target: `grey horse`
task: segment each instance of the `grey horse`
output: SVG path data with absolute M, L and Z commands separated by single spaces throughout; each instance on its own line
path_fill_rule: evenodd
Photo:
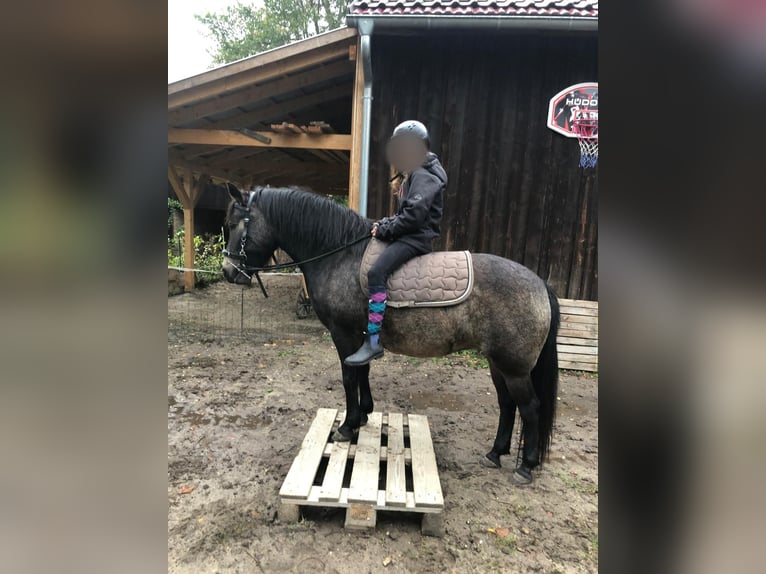
M 436 357 L 471 348 L 487 356 L 500 410 L 498 429 L 492 449 L 480 459 L 485 466 L 500 467 L 500 456 L 509 454 L 516 408 L 522 417 L 523 459 L 512 475 L 516 483 L 531 483 L 533 469 L 544 461 L 549 449 L 555 416 L 558 373 L 556 338 L 559 322 L 558 298 L 539 276 L 519 263 L 492 254 L 473 254 L 475 277 L 473 294 L 464 302 L 447 308 L 388 309 L 380 338 L 386 350 L 415 357 Z M 276 248 L 281 248 L 300 264 L 317 317 L 329 331 L 340 358 L 347 416 L 333 436 L 334 441 L 349 441 L 374 409 L 369 382 L 369 365 L 349 368 L 342 361 L 360 346 L 367 319 L 367 295 L 360 289 L 359 272 L 363 252 L 369 241 L 372 221 L 325 197 L 293 188 L 260 188 L 243 193 L 229 183 L 232 200 L 227 213 L 229 237 L 223 265 L 224 276 L 230 283 L 251 284 L 249 272 L 265 265 Z

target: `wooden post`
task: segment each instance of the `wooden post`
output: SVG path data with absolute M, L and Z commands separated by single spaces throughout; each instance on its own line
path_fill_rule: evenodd
M 184 206 L 184 267 L 190 269 L 194 269 L 194 207 L 188 207 Z M 185 292 L 193 291 L 195 275 L 193 271 L 186 271 L 184 274 L 184 282 Z
M 173 166 L 168 166 L 168 175 L 170 183 L 183 206 L 184 220 L 184 267 L 194 269 L 194 209 L 209 177 L 205 174 L 201 174 L 195 185 L 193 178 L 191 168 L 187 167 L 184 171 L 184 176 L 182 180 Z M 189 292 L 194 289 L 194 271 L 185 271 L 184 276 L 185 291 Z
M 358 41 L 354 55 L 356 60 L 354 89 L 352 103 L 352 116 L 351 131 L 352 141 L 350 153 L 349 192 L 349 208 L 359 212 L 360 193 L 359 184 L 361 173 L 362 124 L 362 118 L 364 78 L 363 65 L 361 55 L 361 48 Z

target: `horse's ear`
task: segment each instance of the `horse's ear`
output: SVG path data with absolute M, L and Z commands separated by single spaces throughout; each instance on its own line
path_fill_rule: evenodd
M 239 189 L 230 182 L 226 182 L 226 187 L 229 194 L 238 204 L 244 205 L 244 200 L 242 194 Z

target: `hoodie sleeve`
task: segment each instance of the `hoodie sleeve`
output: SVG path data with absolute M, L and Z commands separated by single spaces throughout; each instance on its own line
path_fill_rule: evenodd
M 428 220 L 429 212 L 436 196 L 441 190 L 442 182 L 435 176 L 424 170 L 418 170 L 412 174 L 408 196 L 403 200 L 400 212 L 395 216 L 381 221 L 376 236 L 381 239 L 389 241 L 397 239 L 404 235 L 416 232 L 422 228 Z

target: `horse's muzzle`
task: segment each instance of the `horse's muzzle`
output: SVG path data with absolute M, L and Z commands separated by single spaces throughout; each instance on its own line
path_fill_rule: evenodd
M 243 285 L 250 285 L 252 278 L 241 270 L 232 262 L 225 257 L 222 267 L 223 276 L 226 280 L 231 283 Z

